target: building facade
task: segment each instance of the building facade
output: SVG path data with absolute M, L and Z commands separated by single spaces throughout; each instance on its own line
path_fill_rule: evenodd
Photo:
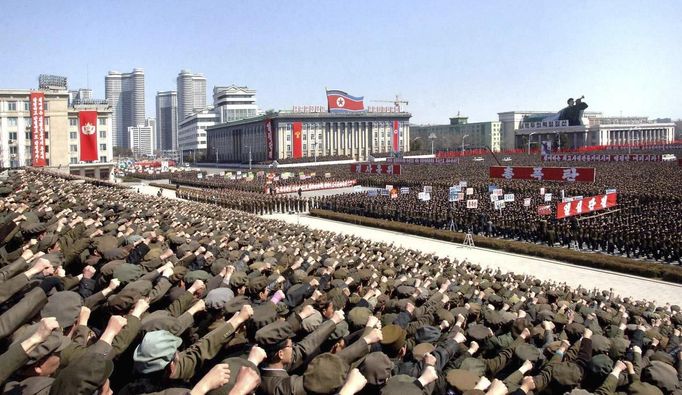
M 143 125 L 145 118 L 145 100 L 144 77 L 144 69 L 136 68 L 130 73 L 123 73 L 116 71 L 110 71 L 105 78 L 105 96 L 112 108 L 113 123 L 112 128 L 114 133 L 113 138 L 113 145 L 119 147 L 130 147 L 128 128 L 132 126 Z
M 79 116 L 79 111 L 97 111 L 97 143 L 99 163 L 106 163 L 113 160 L 113 128 L 112 130 L 113 121 L 112 110 L 105 100 L 100 100 L 99 103 L 92 99 L 87 101 L 82 101 L 83 104 L 75 104 L 69 107 L 68 114 L 68 131 L 69 165 L 83 164 L 80 160 L 80 137 L 79 133 L 80 129 Z
M 388 153 L 392 151 L 394 124 L 398 123 L 399 147 L 400 152 L 410 151 L 410 113 L 305 113 L 280 112 L 232 122 L 219 124 L 208 128 L 208 157 L 213 158 L 216 154 L 218 162 L 258 162 L 296 158 L 294 151 L 297 133 L 300 133 L 300 157 L 314 160 L 318 157 L 337 156 L 349 156 L 358 160 L 367 160 L 371 154 Z M 265 132 L 269 124 L 272 131 L 270 136 Z M 273 145 L 269 151 L 268 143 Z
M 464 117 L 459 115 L 450 119 L 450 124 L 442 125 L 411 125 L 410 130 L 411 139 L 413 143 L 419 140 L 419 145 L 422 150 L 428 150 L 433 146 L 434 151 L 469 149 L 478 149 L 488 147 L 493 151 L 500 151 L 502 145 L 501 122 L 497 121 L 468 123 L 468 117 Z
M 178 124 L 178 149 L 181 155 L 199 150 L 206 150 L 207 146 L 207 129 L 217 123 L 218 117 L 213 111 L 205 110 L 200 112 L 194 113 L 187 117 Z
M 15 167 L 28 166 L 32 165 L 31 150 L 31 119 L 29 109 L 29 96 L 32 91 L 27 89 L 2 89 L 0 93 L 0 164 L 4 167 Z M 45 114 L 44 118 L 45 132 L 45 145 L 46 161 L 48 166 L 65 166 L 69 164 L 67 123 L 68 109 L 68 94 L 67 90 L 55 91 L 42 91 L 45 95 Z
M 258 107 L 256 103 L 256 90 L 243 86 L 230 85 L 225 87 L 214 87 L 213 92 L 213 96 L 214 112 L 218 115 L 220 123 L 231 122 L 254 117 L 258 115 Z
M 188 70 L 183 70 L 178 74 L 177 81 L 177 92 L 178 114 L 178 124 L 187 117 L 193 113 L 202 111 L 206 109 L 206 78 L 201 74 L 195 74 Z
M 130 147 L 133 152 L 134 157 L 137 158 L 145 156 L 153 156 L 155 151 L 154 132 L 152 126 L 139 125 L 137 126 L 132 126 L 128 128 Z
M 162 151 L 177 150 L 178 126 L 178 104 L 176 91 L 164 91 L 162 92 L 157 92 L 156 99 L 156 149 Z

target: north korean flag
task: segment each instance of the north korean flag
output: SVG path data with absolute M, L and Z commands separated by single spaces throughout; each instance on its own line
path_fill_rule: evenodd
M 357 97 L 349 95 L 345 92 L 338 90 L 328 90 L 327 92 L 328 108 L 329 112 L 360 112 L 365 111 L 364 106 L 364 97 Z

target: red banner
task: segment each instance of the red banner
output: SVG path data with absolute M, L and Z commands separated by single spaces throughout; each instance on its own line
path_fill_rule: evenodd
M 45 97 L 43 92 L 30 92 L 30 106 L 31 126 L 32 140 L 31 138 L 32 165 L 35 167 L 39 167 L 46 166 L 45 145 L 44 110 L 44 105 Z
M 400 152 L 400 140 L 399 123 L 396 119 L 395 121 L 394 119 L 393 124 L 392 142 L 393 148 L 393 152 L 396 153 Z
M 576 200 L 569 202 L 558 203 L 556 218 L 559 219 L 601 210 L 613 207 L 617 205 L 617 193 L 609 193 L 611 194 L 600 195 Z
M 354 173 L 377 174 L 397 175 L 401 175 L 401 165 L 395 164 L 352 164 L 351 167 L 351 172 Z
M 272 119 L 266 119 L 265 122 L 264 127 L 266 138 L 266 156 L 267 160 L 275 160 L 274 137 L 274 133 L 272 125 Z
M 98 160 L 97 133 L 97 111 L 79 111 L 79 118 L 80 142 L 80 161 L 94 161 Z
M 558 181 L 573 182 L 577 181 L 584 182 L 594 182 L 596 173 L 594 168 L 558 167 L 545 167 L 491 166 L 489 172 L 490 178 L 501 178 L 509 180 L 514 179 L 526 179 L 542 181 Z
M 293 159 L 302 158 L 302 122 L 293 122 L 292 130 L 293 132 Z
M 543 205 L 537 207 L 537 214 L 540 216 L 544 216 L 551 215 L 551 205 Z
M 662 161 L 662 155 L 648 154 L 622 154 L 618 155 L 610 154 L 554 154 L 542 156 L 543 161 L 569 161 L 592 162 L 625 162 L 629 161 L 644 162 L 658 162 Z

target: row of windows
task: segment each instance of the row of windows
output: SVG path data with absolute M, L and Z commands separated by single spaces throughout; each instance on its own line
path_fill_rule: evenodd
M 70 159 L 70 163 L 73 164 L 78 164 L 79 160 L 79 158 L 75 157 L 71 157 Z M 103 163 L 107 162 L 107 157 L 105 156 L 100 156 L 99 161 L 99 162 Z
M 78 152 L 78 145 L 76 144 L 71 144 L 70 147 L 70 152 L 74 153 L 77 152 Z M 100 144 L 99 147 L 100 151 L 106 151 L 106 144 Z
M 23 101 L 19 102 L 15 101 L 8 101 L 7 111 L 17 111 L 18 105 L 18 103 L 22 103 L 20 108 L 23 108 L 23 111 L 29 111 L 30 109 L 30 105 L 29 101 Z M 48 111 L 48 102 L 44 100 L 44 111 Z M 0 106 L 0 110 L 2 110 L 2 106 Z
M 69 134 L 70 135 L 70 139 L 73 140 L 78 139 L 78 132 L 71 131 Z M 106 138 L 106 131 L 99 131 L 99 138 Z
M 18 133 L 16 132 L 9 132 L 9 140 L 12 141 L 16 142 L 18 139 Z M 32 139 L 32 133 L 30 132 L 25 132 L 25 141 L 26 139 L 28 141 Z M 44 132 L 44 136 L 45 140 L 49 140 L 49 132 Z
M 18 118 L 16 117 L 9 117 L 7 118 L 8 126 L 14 126 L 14 127 L 18 126 Z M 25 116 L 24 121 L 25 126 L 30 126 L 31 124 L 31 118 L 26 118 Z M 44 117 L 44 124 L 45 126 L 49 126 L 49 117 Z
M 69 125 L 72 126 L 78 126 L 78 119 L 76 118 L 69 118 Z M 98 120 L 98 124 L 101 126 L 106 126 L 106 118 L 104 117 L 99 117 Z

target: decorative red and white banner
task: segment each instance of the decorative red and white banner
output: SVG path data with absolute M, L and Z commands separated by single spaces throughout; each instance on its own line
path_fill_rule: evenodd
M 399 158 L 387 157 L 386 162 L 398 163 L 411 164 L 455 164 L 460 162 L 460 158 Z
M 275 160 L 274 137 L 274 133 L 272 125 L 272 119 L 266 119 L 264 125 L 264 129 L 266 137 L 266 156 L 267 160 Z
M 377 174 L 397 175 L 401 175 L 401 165 L 395 164 L 352 164 L 351 167 L 351 172 L 354 173 Z
M 559 167 L 539 167 L 497 166 L 491 166 L 489 172 L 490 178 L 500 178 L 509 180 L 516 179 L 523 179 L 543 181 L 556 181 L 573 182 L 577 181 L 584 182 L 594 182 L 596 173 L 594 168 Z
M 79 111 L 79 121 L 80 153 L 80 161 L 94 161 L 98 160 L 97 139 L 97 111 Z
M 662 155 L 650 154 L 621 154 L 617 155 L 613 154 L 554 154 L 550 155 L 541 156 L 544 161 L 568 161 L 591 162 L 625 162 L 629 161 L 642 162 L 658 162 L 662 161 Z
M 392 144 L 393 152 L 396 153 L 400 152 L 400 138 L 399 121 L 395 120 L 393 122 L 392 140 Z
M 540 205 L 542 206 L 537 206 L 537 215 L 542 216 L 552 215 L 551 214 L 551 205 Z
M 293 122 L 292 126 L 293 138 L 293 155 L 292 155 L 294 159 L 301 158 L 302 156 L 302 122 Z
M 29 97 L 30 103 L 31 131 L 32 135 L 31 142 L 31 151 L 32 165 L 35 167 L 39 167 L 46 166 L 45 143 L 44 112 L 44 106 L 45 96 L 43 92 L 31 92 Z
M 617 205 L 617 193 L 613 193 L 609 194 L 599 195 L 596 196 L 577 199 L 570 202 L 557 203 L 557 211 L 556 218 L 559 219 L 601 210 L 613 207 Z

